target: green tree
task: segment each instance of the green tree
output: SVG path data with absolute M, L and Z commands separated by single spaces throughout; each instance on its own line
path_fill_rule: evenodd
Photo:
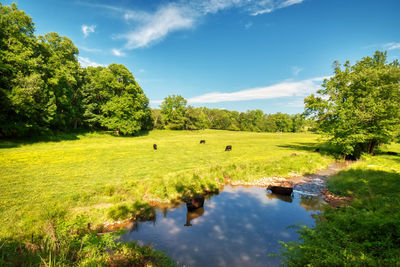
M 306 126 L 306 122 L 304 118 L 305 117 L 300 114 L 295 114 L 291 116 L 292 122 L 292 132 L 299 132 L 304 131 Z
M 165 98 L 160 107 L 161 107 L 161 113 L 163 114 L 164 120 L 167 125 L 167 128 L 171 129 L 180 130 L 184 129 L 185 125 L 185 114 L 187 102 L 188 101 L 181 96 L 179 95 L 169 95 L 169 96 Z
M 107 129 L 118 131 L 123 134 L 133 134 L 143 129 L 148 127 L 150 119 L 150 110 L 148 106 L 149 101 L 135 80 L 132 74 L 125 66 L 117 64 L 112 64 L 107 67 L 88 67 L 86 72 L 87 80 L 83 89 L 84 101 L 83 99 L 85 121 L 92 127 L 103 127 Z
M 164 129 L 165 125 L 165 123 L 160 109 L 151 109 L 151 119 L 153 123 L 153 128 L 158 129 Z
M 317 90 L 317 95 L 313 94 L 305 99 L 306 108 L 305 114 L 315 118 L 320 131 L 332 137 L 331 141 L 340 147 L 342 153 L 359 157 L 360 153 L 365 152 L 372 153 L 378 144 L 391 142 L 398 134 L 400 122 L 400 66 L 398 60 L 388 63 L 386 52 L 377 51 L 373 57 L 365 57 L 352 66 L 348 60 L 342 67 L 339 63 L 335 62 L 334 76 L 324 81 L 322 85 L 323 89 Z
M 263 119 L 264 119 L 264 115 L 263 111 L 259 110 L 249 110 L 245 113 L 240 113 L 239 119 L 240 118 L 241 129 L 245 131 L 257 131 L 257 132 L 261 131 Z
M 203 108 L 195 108 L 189 105 L 185 112 L 185 129 L 190 130 L 194 130 L 205 129 L 207 125 L 207 118 L 203 111 Z
M 45 80 L 43 68 L 45 63 L 41 54 L 41 48 L 34 34 L 35 29 L 31 17 L 27 15 L 14 4 L 10 6 L 4 6 L 0 4 L 0 134 L 8 136 L 19 136 L 41 132 L 48 131 L 52 121 L 56 113 L 56 100 L 54 94 L 49 90 Z
M 262 131 L 269 132 L 277 132 L 278 130 L 275 121 L 274 116 L 270 114 L 266 114 L 265 113 L 264 118 L 262 125 Z
M 41 55 L 45 58 L 43 66 L 44 72 L 44 76 L 48 89 L 55 98 L 56 113 L 52 124 L 53 128 L 58 129 L 77 128 L 77 123 L 82 114 L 81 105 L 81 100 L 79 91 L 81 84 L 81 70 L 77 58 L 79 51 L 69 38 L 60 36 L 56 33 L 52 32 L 38 38 L 40 43 L 41 51 Z
M 293 123 L 291 118 L 289 114 L 281 113 L 280 112 L 273 114 L 269 115 L 269 119 L 273 121 L 274 125 L 275 125 L 274 130 L 278 132 L 291 132 L 293 128 Z

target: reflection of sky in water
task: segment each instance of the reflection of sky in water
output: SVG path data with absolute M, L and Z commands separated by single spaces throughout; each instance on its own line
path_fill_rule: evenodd
M 126 240 L 135 240 L 142 244 L 150 243 L 155 249 L 163 250 L 181 265 L 192 266 L 273 266 L 279 265 L 279 258 L 267 256 L 270 254 L 279 253 L 279 241 L 286 241 L 295 240 L 298 236 L 294 229 L 285 229 L 285 227 L 298 223 L 309 225 L 314 224 L 310 213 L 317 205 L 308 197 L 306 202 L 296 194 L 293 200 L 286 198 L 278 198 L 266 192 L 265 188 L 258 188 L 232 187 L 228 186 L 218 195 L 205 200 L 204 213 L 188 214 L 191 226 L 187 227 L 187 212 L 185 204 L 169 210 L 165 217 L 160 209 L 156 212 L 156 222 L 140 222 L 121 239 Z

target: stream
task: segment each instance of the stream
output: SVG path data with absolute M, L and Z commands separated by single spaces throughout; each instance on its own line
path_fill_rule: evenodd
M 164 251 L 176 261 L 179 266 L 278 266 L 281 262 L 279 256 L 271 257 L 270 254 L 279 254 L 280 242 L 296 241 L 299 237 L 294 228 L 286 228 L 289 226 L 299 224 L 311 227 L 315 224 L 312 215 L 321 211 L 322 205 L 321 191 L 325 186 L 325 179 L 344 167 L 346 163 L 333 163 L 326 169 L 315 174 L 296 178 L 299 183 L 295 186 L 292 196 L 286 196 L 274 194 L 261 187 L 245 186 L 225 186 L 219 194 L 206 197 L 203 207 L 189 212 L 185 203 L 173 208 L 156 208 L 156 216 L 151 221 L 135 222 L 129 227 L 127 233 L 121 237 L 121 241 L 135 241 L 142 245 L 149 244 L 155 249 Z

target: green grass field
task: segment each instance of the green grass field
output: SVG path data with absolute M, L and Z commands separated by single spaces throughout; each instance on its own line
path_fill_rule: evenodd
M 55 142 L 42 142 L 22 143 L 10 141 L 0 141 L 0 160 L 0 237 L 28 237 L 31 233 L 40 234 L 46 221 L 60 217 L 70 220 L 78 215 L 85 214 L 93 224 L 126 218 L 136 208 L 131 203 L 154 201 L 166 202 L 207 189 L 215 190 L 223 181 L 225 175 L 234 180 L 252 181 L 267 176 L 285 176 L 312 172 L 328 165 L 333 159 L 312 151 L 320 143 L 318 135 L 307 133 L 285 134 L 219 131 L 215 130 L 191 131 L 153 131 L 138 137 L 116 137 L 108 134 L 94 133 L 78 135 L 75 139 Z M 226 145 L 233 145 L 233 150 L 229 152 L 224 151 Z M 120 215 L 117 209 L 121 208 L 128 211 Z M 207 140 L 205 145 L 198 144 L 201 139 Z M 158 144 L 158 151 L 153 150 L 153 143 Z M 295 152 L 298 156 L 290 156 Z
M 354 164 L 349 168 L 328 179 L 328 189 L 332 192 L 339 195 L 351 196 L 353 200 L 348 206 L 337 209 L 327 209 L 322 215 L 321 219 L 316 220 L 316 227 L 310 229 L 306 228 L 300 230 L 302 242 L 294 242 L 284 245 L 283 253 L 286 257 L 285 262 L 290 266 L 399 266 L 400 258 L 400 144 L 393 144 L 382 148 L 381 152 L 374 156 L 364 155 L 361 161 Z M 389 155 L 387 151 L 395 152 L 399 155 Z

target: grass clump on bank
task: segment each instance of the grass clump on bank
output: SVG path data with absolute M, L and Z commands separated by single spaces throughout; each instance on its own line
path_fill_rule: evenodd
M 286 176 L 307 173 L 326 167 L 333 158 L 314 152 L 315 148 L 320 145 L 319 136 L 311 133 L 281 134 L 205 130 L 192 132 L 182 131 L 153 131 L 138 137 L 117 137 L 100 133 L 81 134 L 67 140 L 56 139 L 52 142 L 36 142 L 0 141 L 0 186 L 2 190 L 0 197 L 0 238 L 9 244 L 23 242 L 34 236 L 48 235 L 46 226 L 49 222 L 59 228 L 57 221 L 72 222 L 83 215 L 93 227 L 103 223 L 138 216 L 142 213 L 151 217 L 151 209 L 146 208 L 150 202 L 169 202 L 195 194 L 210 191 L 217 191 L 227 176 L 232 180 L 253 181 L 265 176 Z M 228 152 L 224 151 L 226 145 L 232 145 L 233 150 Z M 206 139 L 206 144 L 198 144 L 201 139 Z M 158 150 L 153 150 L 153 144 L 158 144 Z
M 101 234 L 88 228 L 87 219 L 83 215 L 68 223 L 60 218 L 56 218 L 57 223 L 47 222 L 45 235 L 37 236 L 32 236 L 30 240 L 23 243 L 10 239 L 6 239 L 0 238 L 0 265 L 3 266 L 150 266 L 176 266 L 175 262 L 164 253 L 153 249 L 149 246 L 140 246 L 134 242 L 117 242 L 118 237 L 123 233 L 123 231 Z
M 398 266 L 400 259 L 400 155 L 391 155 L 384 152 L 375 156 L 365 156 L 362 161 L 355 164 L 349 169 L 341 172 L 328 180 L 328 189 L 335 194 L 346 196 L 351 196 L 353 200 L 348 207 L 342 207 L 336 210 L 329 208 L 316 220 L 316 226 L 310 229 L 305 227 L 299 230 L 303 242 L 292 242 L 283 244 L 284 261 L 291 266 L 304 266 L 308 264 L 312 266 Z M 400 154 L 400 144 L 393 144 L 389 149 Z

